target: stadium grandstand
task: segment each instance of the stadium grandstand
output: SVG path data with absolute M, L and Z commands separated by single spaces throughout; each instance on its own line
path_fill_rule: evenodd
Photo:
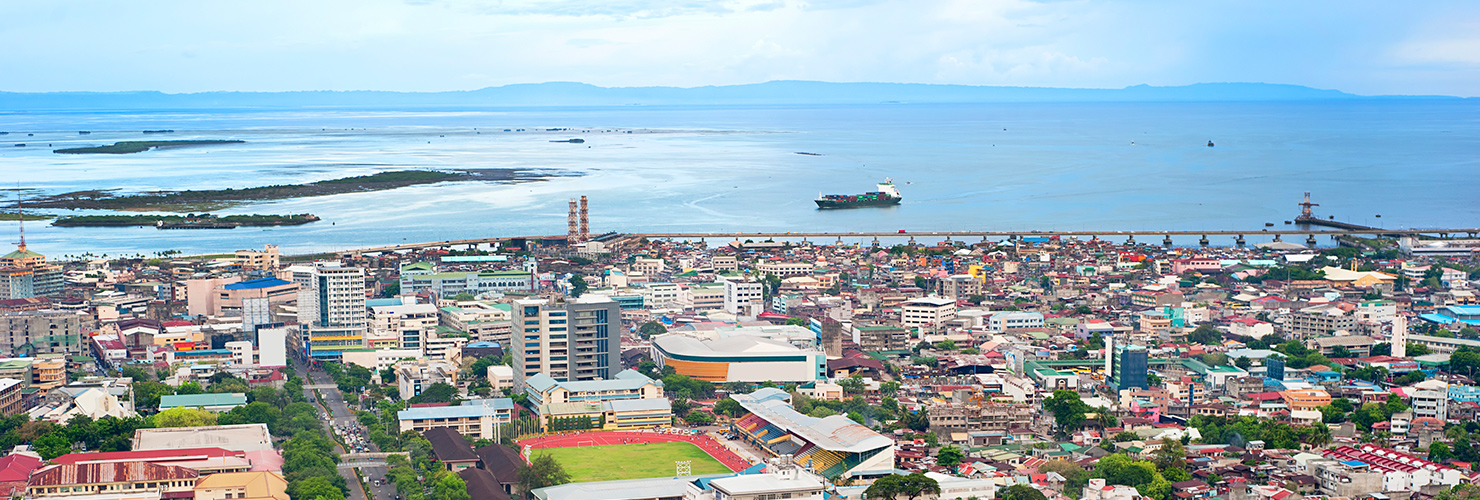
M 860 478 L 891 474 L 894 468 L 893 440 L 840 415 L 817 418 L 798 413 L 792 406 L 789 393 L 775 388 L 763 388 L 749 394 L 737 394 L 730 396 L 748 412 L 744 416 L 732 422 L 731 429 L 738 436 L 774 456 L 790 456 L 792 461 L 830 479 L 842 476 Z

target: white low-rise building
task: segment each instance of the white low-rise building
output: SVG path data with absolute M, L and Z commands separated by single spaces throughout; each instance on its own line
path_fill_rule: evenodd
M 932 296 L 907 300 L 901 306 L 901 324 L 906 328 L 933 329 L 937 328 L 948 320 L 955 318 L 956 312 L 956 304 L 954 300 Z

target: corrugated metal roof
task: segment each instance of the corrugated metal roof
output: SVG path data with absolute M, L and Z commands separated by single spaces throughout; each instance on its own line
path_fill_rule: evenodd
M 119 462 L 115 463 L 81 464 L 65 464 L 44 468 L 33 474 L 28 483 L 30 487 L 145 481 L 192 479 L 199 477 L 197 471 L 179 466 L 163 466 L 145 462 Z

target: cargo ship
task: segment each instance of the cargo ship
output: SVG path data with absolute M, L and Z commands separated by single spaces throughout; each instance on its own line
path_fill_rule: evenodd
M 856 195 L 820 195 L 815 201 L 819 209 L 833 209 L 898 205 L 902 200 L 902 196 L 889 178 L 885 182 L 877 184 L 877 191 Z

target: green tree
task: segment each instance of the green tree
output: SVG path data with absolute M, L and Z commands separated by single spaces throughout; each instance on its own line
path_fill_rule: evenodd
M 1428 460 L 1442 463 L 1454 457 L 1447 443 L 1439 442 L 1432 442 L 1428 449 Z
M 736 401 L 731 398 L 727 397 L 716 402 L 714 406 L 715 413 L 728 416 L 733 418 L 738 417 L 746 413 L 746 410 Z
M 646 323 L 639 327 L 639 332 L 643 338 L 650 338 L 650 337 L 667 333 L 667 329 L 661 322 L 651 321 Z
M 519 468 L 517 474 L 517 481 L 518 491 L 527 500 L 534 500 L 533 490 L 545 487 L 569 483 L 571 479 L 569 475 L 553 457 L 547 454 L 536 454 L 530 464 Z
M 423 389 L 421 393 L 411 398 L 409 402 L 414 404 L 427 403 L 452 403 L 458 399 L 458 391 L 456 387 L 442 382 L 437 382 Z
M 1060 389 L 1054 391 L 1053 395 L 1043 401 L 1043 408 L 1054 415 L 1056 425 L 1063 431 L 1077 429 L 1082 426 L 1089 408 L 1082 400 L 1080 396 L 1076 391 Z
M 1186 465 L 1186 450 L 1182 443 L 1176 440 L 1165 438 L 1161 441 L 1161 447 L 1153 452 L 1154 462 L 1158 470 L 1165 471 L 1169 469 L 1185 469 Z
M 295 499 L 316 500 L 345 500 L 344 491 L 329 478 L 324 476 L 313 476 L 290 485 L 290 496 Z
M 1210 366 L 1221 366 L 1229 364 L 1229 359 L 1227 355 L 1222 353 L 1207 353 L 1200 357 L 1202 362 Z
M 1001 497 L 1001 500 L 1047 500 L 1044 494 L 1040 491 L 1032 487 L 1025 484 L 1015 484 L 1006 488 Z
M 466 484 L 462 478 L 457 474 L 444 470 L 438 472 L 437 476 L 432 482 L 432 498 L 439 500 L 470 500 L 470 496 L 466 488 Z
M 217 425 L 217 414 L 209 411 L 192 408 L 176 407 L 161 412 L 148 418 L 155 427 L 163 428 L 172 427 L 193 427 Z
M 1247 370 L 1251 367 L 1253 363 L 1251 359 L 1245 356 L 1241 356 L 1236 359 L 1234 364 L 1238 368 L 1243 370 Z
M 937 495 L 941 492 L 937 482 L 921 473 L 916 472 L 909 475 L 892 475 L 879 478 L 864 491 L 864 499 L 883 499 L 894 500 L 902 496 L 912 500 L 925 496 Z
M 1208 345 L 1218 345 L 1222 343 L 1223 335 L 1215 326 L 1210 323 L 1204 323 L 1188 334 L 1187 341 L 1194 343 Z
M 838 382 L 845 394 L 860 394 L 866 391 L 866 387 L 865 383 L 860 376 L 842 378 Z
M 68 453 L 71 451 L 72 442 L 66 436 L 61 433 L 51 433 L 34 440 L 32 444 L 35 451 L 42 456 L 43 459 L 49 460 Z
M 955 446 L 943 446 L 936 454 L 937 463 L 942 466 L 954 468 L 954 466 L 958 464 L 964 459 L 964 455 L 961 449 Z
M 1389 343 L 1375 343 L 1370 350 L 1370 356 L 1386 356 L 1391 355 L 1391 351 L 1392 345 Z
M 568 280 L 571 287 L 571 297 L 578 298 L 586 292 L 590 288 L 583 276 L 574 273 Z

